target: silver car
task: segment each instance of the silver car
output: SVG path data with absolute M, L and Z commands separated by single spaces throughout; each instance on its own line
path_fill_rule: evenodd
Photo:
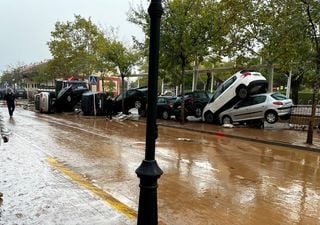
M 241 100 L 232 107 L 220 113 L 219 117 L 221 124 L 231 124 L 237 122 L 245 122 L 253 120 L 264 120 L 269 123 L 272 124 L 278 121 L 278 119 L 287 119 L 290 117 L 291 111 L 293 104 L 292 100 L 286 97 L 284 94 L 276 93 L 267 93 L 252 95 L 245 99 Z

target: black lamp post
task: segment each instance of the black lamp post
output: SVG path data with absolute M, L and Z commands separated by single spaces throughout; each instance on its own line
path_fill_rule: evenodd
M 159 167 L 155 159 L 155 144 L 158 133 L 156 122 L 156 112 L 158 74 L 159 58 L 160 28 L 160 22 L 163 11 L 161 3 L 161 0 L 151 0 L 148 10 L 150 17 L 150 40 L 149 55 L 148 88 L 148 111 L 147 116 L 146 139 L 146 143 L 145 158 L 136 170 L 136 174 L 140 179 L 140 192 L 139 201 L 138 218 L 137 225 L 158 225 L 157 192 L 157 180 L 163 173 Z

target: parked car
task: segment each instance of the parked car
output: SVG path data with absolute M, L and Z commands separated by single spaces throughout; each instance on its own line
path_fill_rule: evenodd
M 176 99 L 176 97 L 162 96 L 158 96 L 157 101 L 157 114 L 158 118 L 163 118 L 161 119 L 169 120 L 173 114 L 173 105 Z
M 130 89 L 126 91 L 123 96 L 123 94 L 122 93 L 115 97 L 114 102 L 114 110 L 113 110 L 115 113 L 120 112 L 122 112 L 122 101 L 124 95 L 124 112 L 127 114 L 129 110 L 129 109 L 134 108 L 138 109 L 139 113 L 139 115 L 144 116 L 146 115 L 146 108 L 147 100 L 148 88 L 146 87 L 142 87 L 140 88 Z
M 27 99 L 27 90 L 23 88 L 20 88 L 15 90 L 15 94 L 17 98 Z
M 261 94 L 253 95 L 245 99 L 241 100 L 231 108 L 222 112 L 219 116 L 220 120 L 222 124 L 231 124 L 237 122 L 246 122 L 260 119 L 272 124 L 278 121 L 278 119 L 289 119 L 291 113 L 291 109 L 293 105 L 292 100 L 288 98 L 284 95 L 279 93 L 265 93 Z
M 4 97 L 7 91 L 7 89 L 5 88 L 1 88 L 0 91 L 0 100 L 4 100 Z
M 265 77 L 261 73 L 253 71 L 243 70 L 236 73 L 220 85 L 215 92 L 209 102 L 205 107 L 203 111 L 202 119 L 209 123 L 219 123 L 219 114 L 225 110 L 231 107 L 238 101 L 241 99 L 244 99 L 248 96 L 255 94 L 261 93 L 265 93 L 267 90 L 268 83 Z
M 200 118 L 202 114 L 202 112 L 205 106 L 208 102 L 210 98 L 210 94 L 204 91 L 195 91 L 193 92 L 189 92 L 184 94 L 184 105 L 185 109 L 184 114 L 185 117 L 190 116 L 195 116 L 196 118 Z M 177 97 L 177 98 L 173 106 L 173 109 L 176 120 L 180 120 L 181 110 L 181 97 Z

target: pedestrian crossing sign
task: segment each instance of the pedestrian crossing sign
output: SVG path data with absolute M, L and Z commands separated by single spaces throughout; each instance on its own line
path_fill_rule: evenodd
M 92 84 L 97 84 L 97 77 L 95 76 L 89 76 L 89 82 Z

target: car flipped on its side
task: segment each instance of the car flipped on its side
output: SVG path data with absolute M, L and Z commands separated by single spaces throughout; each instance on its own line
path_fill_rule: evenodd
M 241 123 L 248 122 L 255 120 L 264 120 L 269 123 L 272 124 L 278 121 L 278 119 L 289 119 L 291 113 L 291 109 L 293 105 L 292 100 L 281 94 L 276 92 L 274 93 L 264 93 L 250 96 L 245 99 L 241 100 L 231 108 L 222 112 L 219 116 L 221 124 L 231 124 L 237 122 Z
M 261 93 L 265 93 L 267 90 L 268 83 L 265 77 L 261 73 L 253 71 L 243 70 L 236 73 L 220 85 L 218 87 L 209 102 L 205 107 L 203 111 L 202 119 L 209 123 L 219 123 L 219 114 L 225 110 L 231 107 L 241 99 L 244 99 L 248 96 L 255 94 Z

